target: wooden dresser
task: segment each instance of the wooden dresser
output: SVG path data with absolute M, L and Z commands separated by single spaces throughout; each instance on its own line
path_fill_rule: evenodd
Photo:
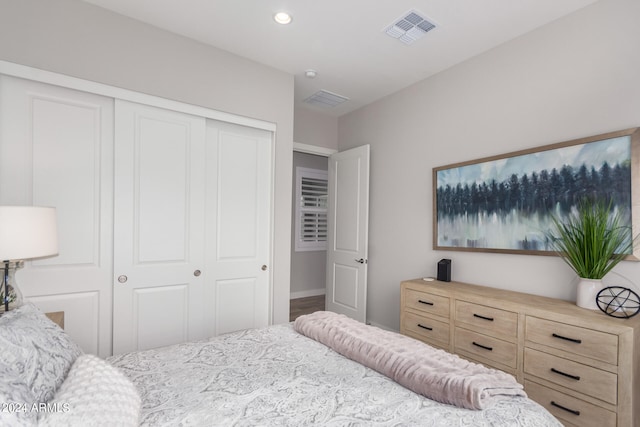
M 579 427 L 640 426 L 640 315 L 630 319 L 617 319 L 600 312 L 579 308 L 572 302 L 457 282 L 426 281 L 419 279 L 401 282 L 401 333 L 418 339 L 476 362 L 511 373 L 523 384 L 528 395 L 546 408 L 565 425 Z

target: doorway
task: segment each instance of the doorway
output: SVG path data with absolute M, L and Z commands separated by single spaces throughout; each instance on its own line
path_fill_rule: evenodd
M 303 157 L 296 151 L 323 157 L 316 165 L 327 165 L 327 172 L 295 166 L 292 232 L 292 249 L 290 301 L 325 295 L 325 306 L 320 308 L 340 313 L 366 323 L 366 297 L 367 291 L 369 183 L 370 147 L 365 145 L 340 152 L 323 148 L 294 143 L 294 166 L 298 158 L 313 161 L 314 157 Z M 321 253 L 315 263 L 307 265 L 316 267 L 315 274 L 294 259 L 298 252 L 316 251 Z M 319 218 L 320 206 L 324 207 L 322 222 Z M 324 274 L 320 270 L 323 264 L 327 267 Z M 325 280 L 324 292 L 319 279 Z M 298 291 L 298 286 L 305 286 L 303 291 Z M 318 191 L 321 186 L 324 192 Z
M 326 281 L 326 186 L 321 185 L 326 182 L 326 175 L 328 167 L 328 158 L 324 156 L 294 151 L 293 155 L 292 210 L 291 270 L 290 307 L 291 318 L 311 312 L 324 309 L 324 300 Z
M 293 164 L 292 194 L 291 271 L 290 304 L 290 321 L 301 315 L 324 309 L 325 305 L 326 281 L 326 249 L 312 248 L 301 248 L 302 245 L 296 243 L 300 233 L 296 233 L 296 227 L 300 227 L 300 221 L 296 221 L 296 216 L 301 215 L 297 208 L 300 204 L 299 195 L 296 190 L 298 184 L 297 168 L 303 168 L 309 171 L 328 171 L 328 156 L 336 151 L 320 147 L 308 146 L 304 144 L 294 143 Z

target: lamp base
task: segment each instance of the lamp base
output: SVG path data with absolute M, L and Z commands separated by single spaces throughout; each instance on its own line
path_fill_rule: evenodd
M 3 277 L 2 282 L 2 286 L 0 286 L 0 312 L 4 312 L 8 306 L 9 311 L 23 305 L 23 296 L 15 281 L 15 272 L 24 265 L 22 261 L 14 262 L 6 262 L 5 260 L 2 270 Z M 5 293 L 7 296 L 5 299 Z

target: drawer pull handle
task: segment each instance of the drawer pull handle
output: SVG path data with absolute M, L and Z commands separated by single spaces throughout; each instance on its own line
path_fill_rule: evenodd
M 488 317 L 477 314 L 474 313 L 473 315 L 474 317 L 489 321 L 494 321 L 494 318 L 490 317 Z
M 434 329 L 431 327 L 425 326 L 421 324 L 417 324 L 417 326 L 423 329 L 425 329 L 431 331 Z
M 475 341 L 471 343 L 473 344 L 473 345 L 489 351 L 492 351 L 493 349 L 492 347 L 486 346 L 475 342 Z
M 551 371 L 555 373 L 572 379 L 578 381 L 580 380 L 580 376 L 572 375 L 558 370 L 554 368 L 551 368 Z
M 562 336 L 555 333 L 554 333 L 551 335 L 555 338 L 556 338 L 568 341 L 579 344 L 583 343 L 581 342 L 583 341 L 579 339 L 575 339 Z
M 432 306 L 434 305 L 434 303 L 426 301 L 420 300 L 418 300 L 419 303 Z
M 568 408 L 556 403 L 557 402 L 551 401 L 551 405 L 558 408 L 578 416 L 580 415 L 580 411 L 571 409 Z

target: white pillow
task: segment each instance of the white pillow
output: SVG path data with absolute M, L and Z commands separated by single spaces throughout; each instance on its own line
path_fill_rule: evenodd
M 9 371 L 3 371 L 0 376 L 0 403 L 2 406 L 0 409 L 0 426 L 10 426 L 15 427 L 36 425 L 37 420 L 37 412 L 32 411 L 32 406 L 36 400 L 31 389 L 23 380 Z
M 66 376 L 71 366 L 82 351 L 61 328 L 50 320 L 34 305 L 30 303 L 25 304 L 0 316 L 0 347 L 2 354 L 0 361 L 0 378 L 10 375 L 17 377 L 31 390 L 33 400 L 29 402 L 21 402 L 29 406 L 50 400 Z
M 52 399 L 39 412 L 39 426 L 139 426 L 141 400 L 136 388 L 126 376 L 107 362 L 93 355 L 83 355 L 77 358 L 65 380 Z

